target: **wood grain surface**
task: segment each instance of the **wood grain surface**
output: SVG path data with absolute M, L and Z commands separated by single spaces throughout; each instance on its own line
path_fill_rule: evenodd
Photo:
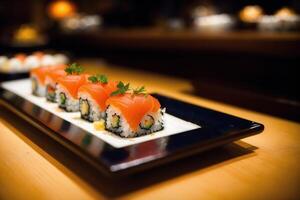
M 111 66 L 99 61 L 79 60 L 81 64 L 88 67 L 89 72 L 97 72 L 107 74 L 111 79 L 129 81 L 136 86 L 145 85 L 149 91 L 153 91 L 192 103 L 256 121 L 265 125 L 265 132 L 213 150 L 149 170 L 144 173 L 135 175 L 118 180 L 110 180 L 102 176 L 81 160 L 58 144 L 17 116 L 0 105 L 0 199 L 105 199 L 109 198 L 126 199 L 237 199 L 298 199 L 300 195 L 300 124 L 283 119 L 205 99 L 191 94 L 192 86 L 187 80 L 173 78 L 141 71 L 132 71 L 126 68 Z

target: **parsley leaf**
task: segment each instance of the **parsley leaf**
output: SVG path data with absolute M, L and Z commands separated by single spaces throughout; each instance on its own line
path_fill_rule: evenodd
M 74 63 L 65 68 L 65 72 L 69 75 L 75 75 L 73 74 L 77 75 L 81 74 L 84 70 L 82 66 L 81 66 L 76 63 Z
M 142 86 L 142 87 L 134 89 L 133 90 L 133 95 L 135 95 L 142 94 L 147 95 L 146 90 L 144 86 Z
M 89 80 L 93 83 L 100 83 L 107 84 L 108 82 L 108 78 L 104 75 L 100 75 L 98 74 L 96 75 L 91 76 L 87 79 Z
M 127 83 L 126 85 L 121 81 L 120 81 L 117 86 L 118 89 L 110 94 L 112 95 L 110 96 L 115 96 L 121 94 L 125 94 L 129 89 L 129 85 L 131 84 Z
M 108 82 L 108 78 L 104 75 L 100 75 L 98 78 L 99 82 L 105 84 L 109 83 Z
M 92 82 L 93 83 L 97 83 L 98 81 L 97 82 L 97 77 L 95 76 L 89 76 L 88 80 Z

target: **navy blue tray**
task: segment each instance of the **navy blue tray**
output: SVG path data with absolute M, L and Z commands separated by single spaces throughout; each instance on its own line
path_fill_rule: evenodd
M 121 148 L 116 148 L 90 133 L 85 131 L 73 124 L 66 121 L 34 104 L 15 94 L 0 87 L 0 102 L 5 106 L 32 124 L 95 167 L 102 173 L 109 176 L 113 176 L 126 175 L 134 173 L 197 153 L 241 139 L 262 132 L 265 127 L 261 124 L 251 121 L 216 111 L 184 102 L 158 94 L 152 94 L 159 100 L 163 107 L 167 108 L 168 113 L 175 116 L 190 122 L 200 125 L 201 128 L 168 136 Z

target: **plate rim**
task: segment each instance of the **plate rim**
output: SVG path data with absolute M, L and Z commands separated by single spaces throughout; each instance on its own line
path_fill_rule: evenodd
M 18 95 L 12 92 L 7 90 L 1 86 L 0 89 L 0 103 L 13 112 L 19 116 L 24 119 L 32 125 L 42 131 L 74 153 L 78 155 L 90 164 L 98 169 L 102 172 L 107 175 L 111 175 L 115 176 L 130 174 L 138 172 L 152 167 L 157 165 L 158 163 L 161 164 L 182 158 L 188 156 L 210 149 L 214 147 L 219 146 L 253 135 L 261 133 L 264 129 L 264 125 L 238 117 L 224 113 L 208 108 L 203 107 L 198 105 L 183 101 L 170 97 L 158 94 L 154 94 L 191 106 L 193 106 L 219 113 L 243 120 L 251 122 L 251 126 L 244 130 L 238 130 L 239 134 L 233 137 L 221 138 L 220 141 L 215 141 L 202 147 L 196 147 L 192 145 L 187 145 L 187 147 L 180 148 L 173 151 L 154 158 L 152 160 L 134 165 L 128 167 L 128 162 L 127 167 L 123 168 L 118 165 L 111 165 L 104 162 L 99 159 L 92 156 L 87 152 L 82 149 L 79 145 L 74 143 L 55 131 L 48 127 L 38 119 L 31 116 L 19 107 L 14 107 L 13 103 L 3 97 L 3 93 L 7 92 L 19 97 L 24 101 L 26 101 L 42 109 L 42 108 L 29 101 Z M 108 148 L 117 149 L 114 147 L 97 137 L 100 140 L 108 146 Z M 126 149 L 133 146 L 139 145 L 142 143 L 139 143 L 128 146 L 130 147 L 116 148 L 119 149 Z M 180 135 L 181 135 L 187 132 L 181 132 L 172 136 Z M 151 141 L 160 140 L 164 137 L 150 140 Z M 196 129 L 188 132 L 195 132 L 199 129 Z M 88 131 L 83 131 L 85 132 L 91 135 Z M 55 117 L 60 118 L 60 117 L 55 115 Z M 171 136 L 164 136 L 167 137 L 173 137 Z M 145 143 L 150 141 L 146 141 Z

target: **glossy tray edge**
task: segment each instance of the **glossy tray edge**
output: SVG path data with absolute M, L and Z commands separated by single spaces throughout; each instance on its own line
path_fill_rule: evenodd
M 8 102 L 0 98 L 0 103 L 7 108 L 28 122 L 32 125 L 40 130 L 77 155 L 103 173 L 112 177 L 121 177 L 119 176 L 135 173 L 160 165 L 179 159 L 185 157 L 211 149 L 218 146 L 224 145 L 231 142 L 253 135 L 260 133 L 264 130 L 264 125 L 254 122 L 253 121 L 251 128 L 243 131 L 239 129 L 239 133 L 237 136 L 224 138 L 218 141 L 214 141 L 203 146 L 189 146 L 189 148 L 185 148 L 181 149 L 175 153 L 173 152 L 172 154 L 158 158 L 150 162 L 146 162 L 139 165 L 131 167 L 124 169 L 113 170 L 113 169 L 98 162 L 93 158 L 79 148 L 74 144 L 70 142 L 64 138 L 58 135 L 52 130 L 44 125 L 40 123 L 38 123 L 36 119 L 32 119 L 32 117 L 27 115 L 22 111 L 17 108 L 15 108 Z

